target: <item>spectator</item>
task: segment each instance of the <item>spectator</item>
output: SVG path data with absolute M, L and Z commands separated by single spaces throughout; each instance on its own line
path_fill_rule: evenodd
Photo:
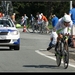
M 54 14 L 53 16 L 52 14 L 52 26 L 55 27 L 55 25 L 56 25 L 58 21 L 58 17 Z
M 36 16 L 37 18 L 37 23 L 40 24 L 42 23 L 42 17 L 40 13 L 38 11 Z
M 45 26 L 48 32 L 49 31 L 50 33 L 50 29 L 48 27 L 49 22 L 48 21 L 47 17 L 45 15 L 44 16 L 42 12 L 41 14 L 43 22 L 44 20 Z
M 11 19 L 12 19 L 15 24 L 16 22 L 15 18 L 16 14 L 14 12 L 12 16 L 11 15 Z
M 1 11 L 0 14 L 0 18 L 3 17 L 3 13 Z
M 35 19 L 33 15 L 31 13 L 30 22 L 31 27 L 35 27 L 33 25 L 34 19 Z
M 24 16 L 24 25 L 26 26 L 27 25 L 27 21 L 28 17 L 25 13 Z
M 34 20 L 35 19 L 33 15 L 31 14 L 31 15 L 30 19 L 31 25 Z
M 21 19 L 21 24 L 23 27 L 24 23 L 24 16 L 22 16 Z
M 69 16 L 70 15 L 74 25 L 75 23 L 75 3 L 72 4 L 72 8 L 69 12 Z
M 30 17 L 31 22 L 33 22 L 35 18 L 34 17 L 31 13 L 31 19 Z

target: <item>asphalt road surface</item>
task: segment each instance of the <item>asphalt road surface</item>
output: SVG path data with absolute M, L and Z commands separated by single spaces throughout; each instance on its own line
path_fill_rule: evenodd
M 72 56 L 70 56 L 70 60 L 69 67 L 66 69 L 63 68 L 63 62 L 60 67 L 57 67 L 56 62 L 55 56 L 54 54 L 54 50 L 53 48 L 50 52 L 46 50 L 47 47 L 49 43 L 49 39 L 50 35 L 48 34 L 41 34 L 37 33 L 25 32 L 27 33 L 22 32 L 21 28 L 20 30 L 21 36 L 21 42 L 20 47 L 21 47 L 19 51 L 13 50 L 9 50 L 9 48 L 4 47 L 2 48 L 1 46 L 0 51 L 0 72 L 6 73 L 7 71 L 7 73 L 10 72 L 10 73 L 14 72 L 27 73 L 27 72 L 29 73 L 33 73 L 33 72 L 35 73 L 40 72 L 45 73 L 43 72 L 48 73 L 52 73 L 56 72 L 54 73 L 58 72 L 56 73 L 61 72 L 75 72 L 75 60 L 72 58 L 75 58 L 74 55 L 73 57 L 75 51 L 74 50 L 70 50 L 70 54 L 72 54 Z

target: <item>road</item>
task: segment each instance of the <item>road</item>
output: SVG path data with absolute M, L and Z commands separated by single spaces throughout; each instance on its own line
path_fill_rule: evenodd
M 75 48 L 73 48 L 69 47 L 70 59 L 73 59 L 75 62 Z M 54 52 L 53 48 L 52 50 L 49 51 L 53 53 L 54 53 Z M 31 33 L 32 31 L 30 28 L 28 32 L 27 30 L 28 34 L 30 30 Z M 20 32 L 22 32 L 22 29 L 19 29 Z M 49 36 L 48 35 L 48 40 L 49 40 Z M 49 35 L 51 34 L 47 34 Z M 49 42 L 50 41 L 48 41 L 48 42 Z M 48 46 L 48 43 L 47 44 Z
M 47 47 L 49 43 L 49 39 L 50 35 L 47 35 L 35 33 L 29 33 L 27 32 L 25 33 L 20 30 L 21 36 L 21 43 L 20 47 L 21 47 L 19 51 L 13 50 L 12 51 L 5 47 L 4 49 L 4 47 L 2 48 L 1 46 L 0 51 L 0 72 L 8 72 L 6 73 L 11 72 L 9 73 L 14 72 L 22 72 L 20 73 L 24 72 L 22 73 L 27 72 L 25 73 L 29 72 L 27 73 L 31 72 L 29 73 L 33 72 L 31 73 L 35 72 L 33 73 L 40 72 L 46 73 L 49 72 L 47 73 L 52 72 L 50 73 L 54 72 L 52 73 L 56 72 L 54 73 L 59 72 L 75 72 L 75 61 L 72 59 L 70 59 L 70 63 L 68 68 L 66 69 L 63 68 L 63 62 L 60 67 L 57 67 L 54 54 L 53 50 L 54 52 L 53 48 L 50 52 L 46 50 Z M 70 53 L 72 53 L 71 51 Z

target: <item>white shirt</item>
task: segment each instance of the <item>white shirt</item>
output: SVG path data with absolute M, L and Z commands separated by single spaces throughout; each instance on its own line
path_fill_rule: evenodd
M 42 24 L 43 23 L 41 14 L 39 14 L 38 17 L 38 24 Z
M 29 18 L 25 15 L 24 18 L 25 21 Z
M 50 36 L 50 38 L 53 38 L 52 44 L 54 44 L 55 45 L 57 41 L 58 34 L 55 32 L 53 30 Z
M 38 17 L 40 19 L 42 19 L 42 17 L 40 13 Z

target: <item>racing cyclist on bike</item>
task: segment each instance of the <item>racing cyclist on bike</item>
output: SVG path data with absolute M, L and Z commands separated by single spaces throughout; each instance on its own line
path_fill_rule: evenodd
M 57 23 L 57 25 L 54 27 L 54 30 L 56 30 L 57 33 L 56 34 L 58 34 L 56 45 L 57 45 L 60 38 L 63 38 L 63 35 L 67 35 L 67 36 L 70 36 L 71 35 L 71 28 L 72 28 L 73 23 L 70 16 L 66 14 L 63 17 L 59 19 L 58 23 Z M 52 48 L 52 46 L 49 46 L 47 49 L 51 49 Z M 68 39 L 66 39 L 66 42 L 68 42 Z M 64 34 L 62 35 L 62 34 Z M 52 44 L 51 45 L 52 45 Z

